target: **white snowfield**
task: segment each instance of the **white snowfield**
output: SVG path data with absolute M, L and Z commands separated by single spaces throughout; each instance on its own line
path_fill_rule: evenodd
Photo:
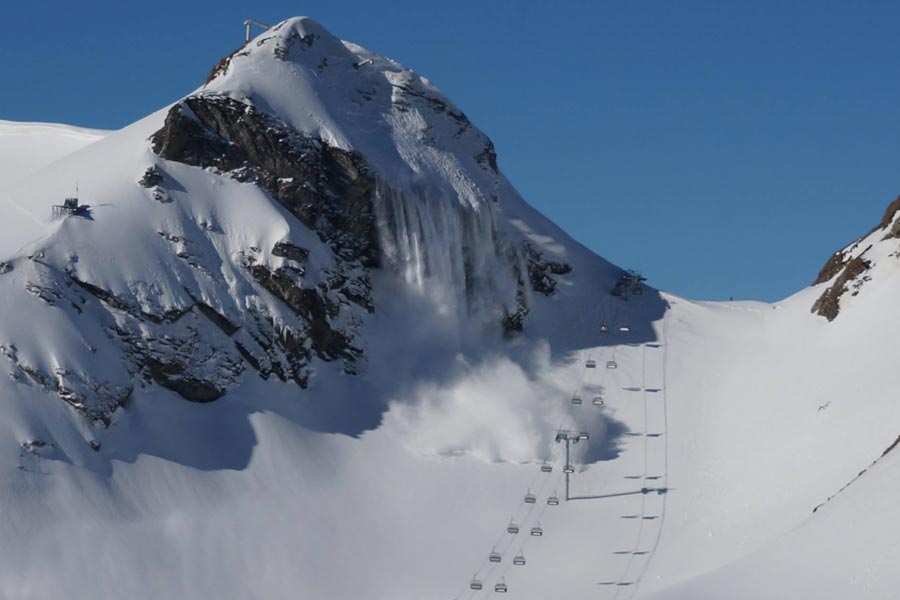
M 32 215 L 13 202 L 8 194 L 4 193 L 5 188 L 62 158 L 93 143 L 107 135 L 108 131 L 82 128 L 59 124 L 15 122 L 0 120 L 0 206 L 3 210 L 2 241 L 3 254 L 7 255 L 18 248 L 18 244 L 24 243 L 42 234 L 47 228 L 45 222 L 47 214 Z M 59 190 L 55 197 L 45 199 L 47 204 L 63 202 L 59 194 L 70 196 L 75 194 L 78 182 L 76 178 L 69 181 L 59 183 Z
M 373 274 L 375 312 L 359 327 L 366 363 L 358 376 L 320 359 L 308 390 L 246 371 L 225 397 L 207 404 L 191 403 L 128 372 L 95 309 L 43 301 L 28 284 L 59 267 L 154 312 L 180 308 L 189 289 L 238 322 L 250 295 L 233 257 L 253 245 L 267 265 L 282 264 L 268 251 L 284 238 L 310 249 L 309 276 L 332 259 L 320 240 L 256 186 L 155 157 L 147 140 L 164 122 L 166 109 L 95 141 L 79 133 L 80 150 L 52 140 L 35 154 L 33 175 L 14 178 L 8 149 L 34 133 L 34 127 L 0 123 L 0 195 L 5 203 L 0 262 L 14 267 L 0 276 L 0 375 L 0 471 L 0 597 L 14 599 L 478 599 L 499 595 L 524 599 L 900 598 L 900 453 L 890 452 L 869 468 L 900 436 L 900 371 L 897 360 L 900 241 L 872 233 L 874 265 L 856 297 L 846 293 L 839 316 L 831 323 L 809 311 L 826 282 L 774 304 L 694 302 L 647 288 L 627 301 L 609 295 L 620 271 L 578 244 L 524 202 L 505 179 L 475 161 L 487 138 L 472 127 L 460 134 L 446 112 L 459 111 L 430 84 L 398 64 L 336 39 L 309 18 L 286 21 L 247 44 L 224 73 L 196 93 L 224 94 L 253 104 L 299 129 L 362 154 L 390 186 L 379 191 L 379 210 L 405 214 L 404 226 L 385 217 L 378 228 L 386 265 Z M 532 292 L 523 333 L 507 338 L 490 325 L 491 307 L 509 297 L 511 284 L 485 238 L 463 238 L 460 215 L 472 215 L 470 231 L 528 240 L 546 256 L 572 265 L 552 297 Z M 80 372 L 136 389 L 109 429 L 92 424 L 26 377 L 15 377 L 11 359 L 47 372 Z M 136 181 L 153 164 L 163 165 L 180 187 L 170 203 L 155 202 Z M 50 206 L 69 194 L 76 179 L 92 217 L 49 222 Z M 401 85 L 446 104 L 439 114 L 414 106 L 398 112 L 391 97 Z M 474 299 L 461 292 L 460 260 L 476 255 L 485 278 Z M 569 444 L 573 471 L 566 484 L 566 441 L 555 442 L 558 432 L 588 437 Z M 200 267 L 187 267 L 174 251 L 186 248 Z M 289 47 L 287 61 L 272 58 L 277 43 Z M 179 247 L 158 232 L 178 235 Z
M 0 186 L 10 183 L 17 178 L 21 178 L 107 135 L 109 131 L 82 128 L 61 124 L 15 122 L 0 120 Z

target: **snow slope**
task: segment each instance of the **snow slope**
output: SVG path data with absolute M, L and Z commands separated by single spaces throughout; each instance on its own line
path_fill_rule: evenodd
M 896 238 L 878 240 L 871 277 L 831 323 L 809 311 L 830 280 L 776 303 L 697 303 L 652 290 L 625 302 L 609 294 L 621 271 L 582 247 L 526 204 L 496 168 L 489 141 L 428 81 L 395 63 L 335 38 L 308 18 L 283 22 L 239 49 L 193 97 L 243 109 L 248 120 L 263 114 L 364 160 L 376 183 L 371 192 L 380 262 L 375 268 L 344 259 L 316 222 L 304 223 L 265 186 L 222 168 L 193 166 L 160 157 L 149 140 L 179 113 L 200 123 L 204 117 L 177 103 L 62 158 L 3 189 L 21 219 L 4 223 L 0 259 L 0 363 L 9 376 L 0 379 L 0 464 L 5 518 L 0 521 L 0 595 L 11 598 L 483 598 L 505 581 L 513 598 L 889 598 L 898 585 L 893 452 L 853 481 L 900 436 L 900 408 L 890 394 L 900 383 L 891 352 L 900 327 L 893 300 L 900 292 Z M 302 367 L 307 387 L 257 368 L 249 360 L 286 360 L 288 349 L 258 342 L 287 332 L 308 333 L 303 317 L 252 276 L 255 266 L 301 270 L 300 288 L 317 290 L 337 272 L 371 287 L 372 312 L 330 289 L 337 310 L 326 322 L 359 345 L 360 359 L 311 353 Z M 189 363 L 193 376 L 223 387 L 215 402 L 189 402 L 148 375 L 148 358 Z M 90 215 L 49 222 L 49 199 L 63 196 L 77 177 Z M 574 445 L 566 502 L 565 448 L 553 440 L 560 429 L 590 435 Z M 273 251 L 284 240 L 310 251 L 299 263 Z M 499 321 L 525 306 L 521 331 L 503 331 Z M 158 186 L 138 184 L 150 167 L 163 175 Z M 485 589 L 469 589 L 474 576 Z
M 27 175 L 50 163 L 87 145 L 107 135 L 108 131 L 82 128 L 59 124 L 0 121 L 0 186 Z
M 49 214 L 36 215 L 23 210 L 4 189 L 65 156 L 83 148 L 107 135 L 108 131 L 81 128 L 59 124 L 0 121 L 0 205 L 5 207 L 4 223 L 2 227 L 4 255 L 14 252 L 23 244 L 41 235 L 47 230 L 45 222 Z M 58 180 L 54 190 L 54 195 L 44 198 L 44 210 L 49 211 L 49 204 L 61 204 L 64 198 L 74 194 L 78 179 L 77 173 L 72 179 L 66 181 Z

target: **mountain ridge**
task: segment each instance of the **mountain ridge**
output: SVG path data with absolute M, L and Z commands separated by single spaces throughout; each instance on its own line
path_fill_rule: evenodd
M 890 350 L 896 337 L 897 251 L 884 222 L 839 259 L 873 261 L 861 288 L 850 278 L 840 284 L 840 318 L 828 321 L 809 308 L 843 276 L 838 271 L 778 303 L 691 301 L 645 286 L 628 300 L 610 295 L 624 271 L 584 248 L 525 202 L 502 174 L 489 139 L 426 79 L 397 63 L 335 38 L 311 19 L 295 17 L 264 32 L 220 63 L 204 86 L 120 131 L 113 132 L 2 188 L 11 214 L 0 243 L 0 364 L 0 475 L 8 494 L 0 538 L 20 541 L 0 546 L 0 593 L 11 598 L 66 597 L 481 598 L 503 582 L 516 597 L 695 598 L 881 597 L 893 592 L 899 578 L 879 565 L 900 561 L 892 530 L 895 451 L 813 515 L 814 509 L 882 454 L 900 432 L 900 410 L 891 393 L 900 383 Z M 46 218 L 74 181 L 79 180 L 84 211 L 52 223 Z M 841 531 L 842 545 L 826 543 L 832 530 Z M 868 561 L 867 545 L 877 548 L 878 565 Z

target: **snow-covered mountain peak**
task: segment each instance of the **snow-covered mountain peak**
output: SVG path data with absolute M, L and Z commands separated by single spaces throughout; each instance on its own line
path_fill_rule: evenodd
M 527 205 L 501 174 L 489 140 L 427 80 L 401 65 L 331 36 L 313 21 L 299 17 L 269 29 L 216 66 L 207 85 L 118 132 L 86 137 L 66 153 L 56 153 L 57 129 L 40 146 L 39 171 L 1 187 L 5 210 L 0 241 L 0 476 L 5 486 L 0 553 L 0 595 L 4 598 L 484 598 L 502 590 L 517 598 L 887 598 L 896 594 L 900 553 L 896 540 L 900 413 L 896 364 L 898 232 L 898 201 L 875 231 L 839 254 L 817 285 L 781 302 L 695 302 L 657 292 L 584 248 Z M 815 297 L 826 289 L 846 290 L 838 305 L 860 304 L 830 324 L 808 313 Z M 0 151 L 15 156 L 26 131 L 0 123 Z M 842 279 L 856 261 L 873 263 L 859 279 Z M 79 206 L 62 205 L 78 181 Z M 597 236 L 616 223 L 597 221 Z
M 199 104 L 222 103 L 225 97 L 238 112 L 242 107 L 275 118 L 284 127 L 361 158 L 374 191 L 371 210 L 375 219 L 380 260 L 403 275 L 409 285 L 432 299 L 441 311 L 470 317 L 484 308 L 488 319 L 498 320 L 498 311 L 514 316 L 525 310 L 521 276 L 526 268 L 521 249 L 523 221 L 499 216 L 515 217 L 523 202 L 499 171 L 492 142 L 471 123 L 466 115 L 425 78 L 395 62 L 333 37 L 313 20 L 301 17 L 283 21 L 244 45 L 216 66 L 206 86 L 188 102 L 196 114 Z M 543 253 L 559 263 L 567 261 L 562 245 L 529 230 L 532 257 Z
M 385 179 L 413 184 L 434 175 L 447 176 L 461 200 L 474 206 L 490 198 L 496 185 L 497 167 L 492 143 L 474 127 L 465 114 L 426 79 L 397 63 L 372 53 L 359 46 L 338 40 L 311 19 L 301 17 L 284 21 L 258 36 L 224 60 L 214 70 L 203 92 L 222 94 L 253 105 L 268 113 L 277 115 L 299 131 L 312 135 L 342 149 L 360 151 Z
M 52 344 L 38 343 L 15 323 L 0 329 L 14 371 L 57 396 L 97 423 L 108 423 L 137 386 L 154 383 L 195 401 L 213 401 L 235 387 L 250 373 L 308 387 L 319 377 L 365 373 L 380 353 L 371 331 L 402 322 L 411 336 L 440 324 L 443 351 L 451 356 L 465 348 L 478 348 L 527 329 L 561 336 L 549 317 L 553 304 L 582 301 L 570 290 L 576 279 L 598 289 L 610 284 L 617 270 L 585 250 L 527 206 L 499 171 L 490 141 L 430 83 L 399 64 L 332 37 L 310 19 L 290 19 L 265 32 L 221 63 L 207 85 L 167 108 L 113 134 L 8 190 L 26 227 L 17 231 L 17 251 L 3 258 L 7 275 L 0 280 L 22 314 L 52 313 L 53 319 L 38 318 Z M 74 181 L 81 181 L 83 206 L 61 221 L 47 222 L 51 204 L 60 204 Z M 414 353 L 397 335 L 395 352 Z

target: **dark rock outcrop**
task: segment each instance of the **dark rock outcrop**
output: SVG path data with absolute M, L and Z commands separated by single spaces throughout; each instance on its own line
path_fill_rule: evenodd
M 188 368 L 184 363 L 177 361 L 163 361 L 153 357 L 147 357 L 144 362 L 146 373 L 159 385 L 177 393 L 186 399 L 196 402 L 209 402 L 220 398 L 226 390 L 217 386 L 214 382 L 198 378 L 191 375 Z
M 838 251 L 832 255 L 820 271 L 812 285 L 816 285 L 829 281 L 842 270 L 848 260 L 846 257 L 844 251 Z
M 900 221 L 897 217 L 900 212 L 900 197 L 897 197 L 888 207 L 879 225 L 874 231 L 880 229 L 886 229 L 887 231 L 883 239 L 884 240 L 895 238 L 900 238 Z
M 50 371 L 43 371 L 39 368 L 29 364 L 19 357 L 16 347 L 12 345 L 0 345 L 0 355 L 10 362 L 12 379 L 22 384 L 35 385 L 46 392 L 55 395 L 74 409 L 90 422 L 109 427 L 115 412 L 127 402 L 133 391 L 132 387 L 98 380 L 85 373 L 59 367 Z
M 850 260 L 844 265 L 841 273 L 830 287 L 826 289 L 813 305 L 812 311 L 824 317 L 829 321 L 835 320 L 840 309 L 840 297 L 852 287 L 858 288 L 862 281 L 853 286 L 852 284 L 859 276 L 871 267 L 871 263 L 860 255 Z M 854 295 L 859 292 L 853 291 Z
M 309 250 L 295 245 L 288 242 L 279 242 L 274 245 L 272 252 L 274 256 L 282 257 L 298 263 L 305 263 L 309 255 Z
M 312 343 L 312 349 L 316 351 L 319 357 L 325 360 L 333 360 L 339 358 L 353 360 L 361 353 L 352 346 L 349 336 L 331 327 L 329 319 L 338 316 L 339 307 L 328 300 L 322 289 L 302 287 L 302 283 L 293 277 L 289 269 L 282 268 L 271 270 L 261 265 L 255 265 L 249 269 L 255 280 L 305 319 L 309 323 L 308 335 Z
M 875 244 L 900 237 L 900 197 L 897 197 L 887 208 L 879 224 L 862 237 L 849 246 L 833 254 L 821 269 L 812 285 L 818 285 L 835 279 L 832 285 L 827 288 L 813 304 L 811 311 L 833 321 L 839 314 L 841 297 L 849 291 L 856 296 L 863 284 L 871 278 L 865 274 L 873 265 L 871 261 L 864 257 Z M 866 240 L 870 243 L 861 252 L 857 251 Z M 882 231 L 884 235 L 879 238 L 866 239 Z M 900 256 L 900 252 L 894 255 Z
M 264 377 L 274 374 L 282 379 L 290 378 L 305 386 L 308 380 L 308 366 L 313 354 L 323 360 L 345 360 L 345 370 L 353 372 L 352 364 L 362 353 L 353 345 L 351 335 L 331 323 L 340 315 L 343 302 L 374 310 L 367 271 L 380 263 L 373 202 L 375 181 L 361 157 L 301 133 L 281 121 L 249 105 L 227 97 L 207 94 L 188 98 L 171 109 L 162 128 L 151 137 L 154 151 L 162 158 L 197 167 L 214 169 L 239 181 L 256 183 L 334 251 L 336 266 L 318 286 L 306 286 L 303 281 L 309 250 L 285 241 L 275 244 L 271 253 L 297 264 L 274 269 L 259 263 L 253 255 L 246 255 L 244 267 L 256 283 L 290 308 L 307 325 L 302 332 L 279 327 L 280 333 L 274 336 L 262 333 L 273 326 L 265 315 L 255 315 L 256 330 L 248 333 L 249 339 L 234 342 L 242 357 Z
M 139 181 L 139 185 L 145 188 L 151 188 L 158 185 L 164 181 L 163 175 L 154 167 L 148 167 L 142 177 Z
M 162 158 L 194 166 L 216 169 L 238 180 L 257 183 L 303 223 L 311 229 L 344 260 L 360 260 L 365 267 L 378 265 L 378 248 L 373 203 L 374 178 L 359 155 L 330 145 L 301 133 L 279 120 L 248 105 L 227 97 L 207 94 L 187 98 L 170 109 L 163 127 L 151 137 L 154 152 Z
M 571 272 L 571 266 L 566 263 L 547 259 L 526 240 L 522 245 L 527 264 L 528 273 L 531 286 L 533 290 L 545 295 L 552 295 L 558 287 L 558 282 L 550 275 L 563 275 Z

